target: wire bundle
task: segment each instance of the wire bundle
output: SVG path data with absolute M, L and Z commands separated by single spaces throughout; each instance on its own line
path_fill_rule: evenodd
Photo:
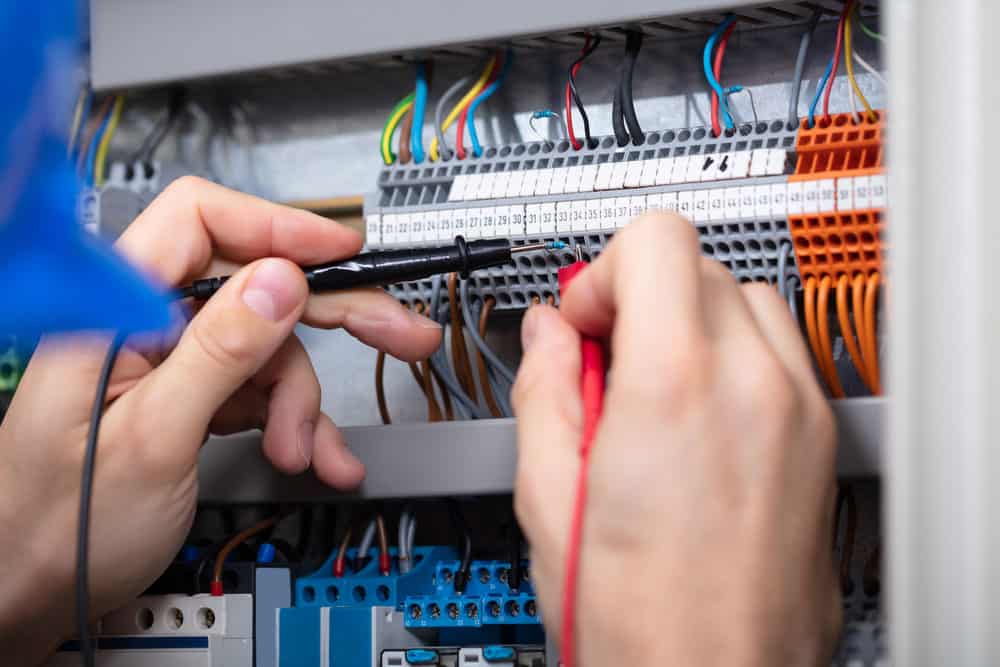
M 105 179 L 105 167 L 111 140 L 119 123 L 124 103 L 124 96 L 119 96 L 105 98 L 92 118 L 88 118 L 91 103 L 86 100 L 79 104 L 79 121 L 75 111 L 70 133 L 69 149 L 71 158 L 73 150 L 78 146 L 77 170 L 87 183 L 97 187 L 103 186 Z M 89 90 L 85 96 L 90 97 Z
M 459 133 L 464 124 L 468 125 L 470 139 L 475 156 L 480 157 L 483 152 L 475 125 L 475 113 L 479 106 L 487 100 L 500 88 L 509 72 L 513 62 L 513 51 L 509 47 L 505 53 L 502 66 L 496 78 L 481 92 L 475 98 L 469 105 L 465 115 L 465 121 L 459 120 Z M 463 157 L 464 150 L 460 137 L 456 141 L 460 157 Z
M 633 85 L 634 69 L 643 41 L 643 35 L 640 31 L 631 30 L 626 33 L 625 57 L 622 64 L 619 78 L 612 106 L 612 124 L 617 143 L 621 148 L 631 142 L 638 147 L 645 141 L 645 136 L 638 121 L 634 103 Z
M 599 46 L 601 42 L 601 36 L 586 34 L 584 46 L 580 55 L 569 67 L 568 79 L 565 91 L 565 121 L 568 137 L 574 149 L 579 150 L 585 145 L 576 138 L 574 127 L 571 101 L 575 104 L 583 121 L 587 148 L 595 148 L 597 144 L 596 140 L 592 138 L 591 134 L 589 118 L 576 86 L 576 77 L 583 63 Z
M 442 122 L 443 110 L 449 100 L 453 98 L 465 86 L 464 82 L 472 77 L 465 77 L 452 86 L 439 101 L 436 112 L 436 138 L 432 141 L 429 153 L 433 162 L 442 159 L 450 159 L 452 151 L 448 148 L 444 134 L 450 126 L 456 122 L 471 102 L 485 87 L 496 69 L 498 62 L 498 55 L 493 55 L 487 62 L 478 78 L 469 90 L 451 110 Z
M 734 93 L 745 91 L 749 94 L 753 106 L 753 100 L 751 92 L 742 86 L 723 87 L 720 81 L 722 64 L 729 40 L 734 30 L 738 18 L 731 13 L 713 32 L 706 43 L 703 52 L 703 69 L 711 90 L 711 120 L 714 136 L 720 136 L 723 131 L 723 124 L 728 131 L 735 129 L 735 124 L 729 107 L 728 96 Z M 756 118 L 756 109 L 754 113 Z

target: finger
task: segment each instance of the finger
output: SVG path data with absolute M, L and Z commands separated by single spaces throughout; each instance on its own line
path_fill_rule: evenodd
M 337 489 L 346 491 L 355 489 L 365 477 L 365 467 L 350 451 L 341 433 L 327 415 L 320 413 L 315 430 L 315 447 L 313 455 L 313 468 L 318 478 L 325 483 Z
M 598 259 L 577 276 L 562 298 L 561 310 L 565 318 L 581 332 L 600 337 L 610 335 L 616 321 L 623 324 L 615 330 L 613 348 L 616 359 L 631 362 L 646 356 L 649 350 L 660 348 L 666 339 L 682 345 L 701 332 L 703 325 L 700 290 L 702 280 L 698 236 L 690 222 L 676 215 L 655 213 L 642 216 L 618 233 Z
M 276 468 L 290 474 L 297 474 L 308 468 L 312 460 L 315 442 L 315 434 L 320 413 L 321 387 L 308 354 L 297 337 L 291 335 L 251 383 L 261 391 L 270 395 L 262 446 L 263 452 Z
M 266 425 L 269 401 L 269 397 L 263 392 L 248 382 L 237 390 L 216 412 L 209 425 L 209 431 L 216 435 L 227 435 L 256 429 L 263 430 Z
M 515 504 L 529 541 L 542 552 L 562 554 L 564 547 L 566 525 L 570 518 L 573 490 L 579 465 L 578 450 L 583 418 L 579 385 L 581 373 L 580 336 L 558 311 L 548 306 L 533 306 L 526 315 L 522 327 L 524 354 L 512 393 L 513 406 L 518 419 L 518 456 L 515 487 Z
M 754 317 L 734 276 L 725 266 L 715 260 L 702 257 L 701 262 L 703 305 L 708 334 L 716 341 L 733 343 L 748 355 L 764 351 L 765 344 Z
M 315 214 L 269 202 L 195 177 L 187 176 L 173 182 L 136 220 L 123 234 L 117 245 L 126 256 L 168 285 L 175 285 L 202 274 L 216 254 L 242 264 L 264 257 L 283 257 L 301 265 L 321 263 L 353 256 L 361 249 L 363 239 L 355 231 Z
M 178 463 L 194 463 L 204 434 L 214 414 L 225 401 L 260 370 L 290 335 L 305 306 L 307 288 L 302 272 L 286 260 L 268 259 L 251 264 L 232 278 L 195 316 L 170 356 L 122 399 L 128 403 L 138 402 L 138 408 L 158 433 L 173 435 L 178 446 L 171 448 Z
M 811 359 L 798 325 L 786 304 L 771 286 L 760 284 L 742 286 L 744 299 L 772 353 L 781 361 L 800 388 L 812 388 L 821 393 L 813 368 Z
M 404 307 L 382 289 L 371 288 L 316 295 L 310 298 L 302 320 L 311 326 L 328 329 L 342 327 L 361 341 L 405 361 L 413 361 L 425 359 L 440 346 L 442 333 L 441 325 Z

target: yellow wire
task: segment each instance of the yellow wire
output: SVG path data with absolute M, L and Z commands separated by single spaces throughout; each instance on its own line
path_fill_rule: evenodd
M 74 148 L 75 143 L 82 119 L 84 104 L 87 94 L 87 87 L 82 87 L 75 107 L 69 132 L 67 146 L 67 157 L 71 156 Z
M 102 137 L 95 156 L 94 173 L 94 185 L 98 187 L 102 186 L 105 181 L 104 168 L 111 139 L 115 131 L 120 118 L 122 109 L 124 102 L 124 96 L 120 95 L 116 97 L 111 116 L 107 127 Z
M 845 54 L 845 62 L 850 84 L 859 98 L 868 113 L 870 122 L 877 122 L 878 118 L 873 109 L 861 90 L 855 79 L 853 63 L 852 32 L 852 17 L 849 16 L 844 26 Z
M 414 106 L 412 101 L 397 109 L 395 114 L 390 117 L 386 125 L 381 142 L 381 150 L 384 161 L 386 165 L 391 165 L 395 158 L 391 150 L 391 143 L 394 132 L 404 116 Z
M 466 94 L 452 109 L 446 117 L 442 125 L 442 132 L 446 131 L 457 119 L 463 109 L 469 103 L 480 93 L 485 86 L 495 67 L 497 62 L 496 55 L 489 61 L 478 79 Z M 437 161 L 440 159 L 438 138 L 436 136 L 430 144 L 429 155 L 432 161 Z

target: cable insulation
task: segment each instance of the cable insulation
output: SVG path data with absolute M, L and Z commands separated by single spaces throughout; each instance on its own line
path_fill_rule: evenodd
M 868 387 L 869 391 L 873 391 L 867 367 L 862 357 L 859 345 L 854 332 L 854 328 L 851 323 L 848 304 L 848 289 L 850 280 L 846 274 L 842 274 L 837 281 L 836 290 L 836 304 L 838 320 L 844 342 L 850 358 L 863 382 Z
M 565 92 L 565 109 L 567 132 L 574 149 L 579 151 L 584 145 L 577 139 L 574 132 L 571 99 L 574 101 L 583 121 L 586 144 L 589 149 L 595 147 L 596 142 L 591 135 L 589 118 L 576 85 L 576 78 L 583 63 L 597 48 L 601 42 L 601 36 L 587 34 L 584 46 L 580 56 L 570 65 L 568 80 Z
M 106 171 L 105 166 L 111 140 L 119 123 L 124 102 L 124 96 L 118 95 L 115 100 L 109 120 L 105 130 L 103 132 L 95 158 L 93 180 L 95 186 L 100 187 L 104 185 L 106 178 Z
M 482 90 L 490 79 L 496 69 L 497 58 L 494 54 L 489 60 L 473 86 L 460 100 L 452 109 L 441 125 L 442 132 L 444 132 L 464 114 L 463 112 L 471 102 Z M 432 142 L 430 149 L 431 160 L 440 160 L 438 140 L 436 137 Z
M 416 76 L 415 95 L 410 135 L 411 147 L 414 162 L 421 165 L 427 156 L 424 151 L 422 138 L 429 88 L 428 68 L 426 63 L 421 62 L 416 65 Z
M 842 11 L 840 20 L 838 24 L 836 40 L 831 73 L 823 99 L 823 112 L 824 118 L 829 118 L 829 102 L 836 77 L 843 47 L 846 21 L 855 3 L 855 0 L 849 0 Z
M 831 389 L 831 393 L 834 398 L 844 398 L 844 392 L 837 371 L 833 354 L 829 322 L 829 298 L 833 280 L 828 276 L 823 276 L 820 281 L 817 299 L 817 324 L 822 361 L 826 367 Z
M 504 62 L 497 79 L 485 89 L 470 103 L 467 114 L 468 118 L 467 122 L 469 131 L 469 135 L 475 156 L 480 157 L 483 152 L 478 136 L 475 124 L 475 113 L 479 106 L 487 100 L 500 88 L 509 72 L 513 62 L 514 56 L 513 50 L 508 48 L 504 57 Z
M 448 128 L 444 123 L 444 110 L 448 103 L 473 81 L 472 75 L 460 79 L 447 89 L 438 102 L 435 109 L 435 137 L 430 147 L 429 154 L 432 161 L 436 161 L 440 159 L 450 159 L 452 152 L 447 143 L 444 131 Z M 438 152 L 440 146 L 440 155 Z
M 245 529 L 230 539 L 220 550 L 216 556 L 213 569 L 212 588 L 212 596 L 223 596 L 222 576 L 224 564 L 229 555 L 239 546 L 255 535 L 273 526 L 277 523 L 279 516 L 275 515 L 260 521 Z
M 634 70 L 643 42 L 643 33 L 639 31 L 628 31 L 626 38 L 626 55 L 625 66 L 623 70 L 622 89 L 622 108 L 632 143 L 637 146 L 642 145 L 645 140 L 645 135 L 639 123 L 636 112 L 633 88 Z
M 720 83 L 715 77 L 712 66 L 712 54 L 715 48 L 716 43 L 725 31 L 735 22 L 737 17 L 731 13 L 713 32 L 706 43 L 703 52 L 703 70 L 709 85 L 721 101 L 724 120 L 727 129 L 734 127 L 733 122 L 724 101 L 725 92 Z
M 866 330 L 866 341 L 869 348 L 864 352 L 866 364 L 869 369 L 873 386 L 873 390 L 876 395 L 881 395 L 882 391 L 881 387 L 879 361 L 878 356 L 877 321 L 876 303 L 881 280 L 879 272 L 875 272 L 868 278 L 865 292 L 864 315 Z
M 380 142 L 380 151 L 384 164 L 388 166 L 392 164 L 396 161 L 397 157 L 391 150 L 391 145 L 392 135 L 402 120 L 404 116 L 412 106 L 415 97 L 414 93 L 410 93 L 400 100 L 393 109 L 384 125 Z
M 799 126 L 798 108 L 804 71 L 814 33 L 822 14 L 821 9 L 814 12 L 800 38 L 799 48 L 795 64 L 787 117 L 788 127 L 794 128 Z
M 713 66 L 713 72 L 716 82 L 720 80 L 722 64 L 730 37 L 736 25 L 734 20 L 725 30 L 720 38 L 718 48 L 716 49 Z M 721 124 L 719 119 L 720 103 L 720 96 L 713 87 L 711 94 L 711 122 L 714 134 L 717 137 L 722 134 Z M 725 104 L 728 114 L 728 97 L 724 95 L 721 104 Z
M 878 118 L 869 102 L 863 93 L 856 80 L 853 66 L 854 62 L 853 57 L 854 51 L 852 43 L 852 19 L 854 13 L 848 15 L 844 27 L 844 38 L 846 54 L 845 61 L 850 87 L 860 100 L 866 111 L 870 122 L 877 122 Z M 854 112 L 854 107 L 852 103 L 852 116 Z

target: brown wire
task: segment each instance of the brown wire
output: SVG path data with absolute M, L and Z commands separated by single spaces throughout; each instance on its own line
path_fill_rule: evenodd
M 411 373 L 424 395 L 427 403 L 429 422 L 439 422 L 442 418 L 441 411 L 434 393 L 434 387 L 430 375 L 431 373 L 428 362 L 424 360 L 419 362 L 410 362 L 409 365 Z M 422 302 L 418 301 L 415 306 L 416 313 L 424 314 L 428 307 Z
M 83 169 L 89 150 L 89 146 L 96 134 L 113 101 L 113 95 L 105 98 L 97 110 L 88 120 L 79 149 L 76 167 L 78 172 Z
M 353 531 L 351 527 L 348 528 L 341 543 L 336 557 L 334 563 L 334 569 L 336 570 L 338 562 L 342 564 L 345 562 L 347 550 L 349 546 Z
M 413 107 L 412 104 L 410 108 L 402 119 L 398 135 L 399 136 L 398 149 L 398 158 L 400 164 L 408 164 L 412 158 L 412 153 L 410 145 L 410 140 L 414 118 Z
M 217 554 L 213 571 L 213 582 L 222 582 L 222 573 L 225 561 L 232 552 L 240 545 L 255 535 L 273 526 L 278 520 L 280 515 L 276 515 L 260 521 L 237 534 L 228 541 Z
M 481 352 L 477 347 L 475 351 L 478 375 L 485 402 L 492 416 L 498 418 L 504 416 L 497 402 L 488 379 L 488 371 L 485 360 Z M 495 305 L 495 300 L 491 297 L 487 297 L 480 313 L 478 328 L 480 336 L 485 338 L 489 316 Z
M 376 517 L 376 522 L 377 534 L 379 542 L 379 547 L 382 554 L 387 554 L 389 553 L 386 529 L 384 520 L 382 515 L 378 514 Z
M 449 274 L 448 290 L 451 325 L 451 350 L 457 378 L 462 388 L 474 403 L 478 402 L 478 397 L 469 355 L 465 341 L 463 321 L 458 300 L 458 277 L 456 273 Z
M 386 352 L 379 350 L 376 358 L 375 371 L 375 389 L 378 408 L 383 424 L 392 424 L 391 417 L 388 409 L 384 385 L 384 370 L 386 358 Z

